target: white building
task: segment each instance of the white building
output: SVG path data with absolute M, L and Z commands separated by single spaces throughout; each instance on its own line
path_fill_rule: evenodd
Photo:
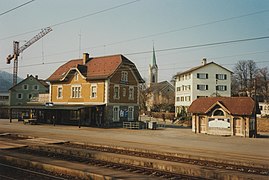
M 267 102 L 259 102 L 259 104 L 260 114 L 256 116 L 260 117 L 264 117 L 269 116 L 269 103 Z
M 175 77 L 176 82 L 175 85 L 175 111 L 176 115 L 180 114 L 185 111 L 186 112 L 188 108 L 194 100 L 200 97 L 220 96 L 231 97 L 231 78 L 232 72 L 229 70 L 213 62 L 207 63 L 205 57 L 202 61 L 202 65 L 192 68 L 184 72 L 178 73 Z

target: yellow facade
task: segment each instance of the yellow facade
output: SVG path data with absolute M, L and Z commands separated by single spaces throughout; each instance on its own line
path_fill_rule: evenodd
M 99 103 L 104 103 L 105 101 L 105 81 L 87 81 L 79 72 L 76 73 L 70 77 L 70 80 L 63 82 L 55 83 L 51 84 L 51 101 L 55 103 L 56 104 L 78 104 Z M 91 92 L 94 88 L 96 93 Z

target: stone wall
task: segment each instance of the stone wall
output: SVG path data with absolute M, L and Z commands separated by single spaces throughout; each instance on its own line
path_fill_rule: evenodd
M 258 133 L 261 132 L 268 132 L 269 134 L 269 119 L 267 118 L 258 118 L 257 121 L 258 119 L 257 124 L 257 129 Z

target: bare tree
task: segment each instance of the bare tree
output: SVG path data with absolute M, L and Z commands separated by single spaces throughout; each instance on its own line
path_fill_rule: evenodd
M 258 67 L 257 69 L 256 63 L 252 60 L 242 60 L 237 63 L 234 69 L 233 86 L 238 86 L 236 87 L 232 87 L 232 89 L 238 89 L 240 92 L 245 93 L 250 93 L 253 88 L 254 82 L 255 76 L 256 78 Z
M 269 98 L 269 74 L 268 67 L 266 67 L 258 69 L 257 76 L 257 92 L 262 96 L 264 100 L 268 102 Z

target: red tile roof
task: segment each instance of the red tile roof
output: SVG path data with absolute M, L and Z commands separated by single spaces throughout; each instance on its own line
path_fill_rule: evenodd
M 206 114 L 210 109 L 215 104 L 219 102 L 222 105 L 233 115 L 252 115 L 255 109 L 255 102 L 252 98 L 248 97 L 207 97 L 203 98 L 199 98 L 192 102 L 191 106 L 190 106 L 188 111 L 195 114 Z
M 144 82 L 136 67 L 132 62 L 122 55 L 118 54 L 120 55 L 115 55 L 99 57 L 89 58 L 89 62 L 88 60 L 85 65 L 83 65 L 83 60 L 81 59 L 77 59 L 71 60 L 66 63 L 58 68 L 47 80 L 51 82 L 55 81 L 59 81 L 66 76 L 66 73 L 68 73 L 70 69 L 74 68 L 81 67 L 79 68 L 77 69 L 83 69 L 81 66 L 86 66 L 84 68 L 86 72 L 81 72 L 86 78 L 87 79 L 91 80 L 96 79 L 105 79 L 111 76 L 118 68 L 121 64 L 129 65 L 129 66 L 134 72 L 139 82 Z

